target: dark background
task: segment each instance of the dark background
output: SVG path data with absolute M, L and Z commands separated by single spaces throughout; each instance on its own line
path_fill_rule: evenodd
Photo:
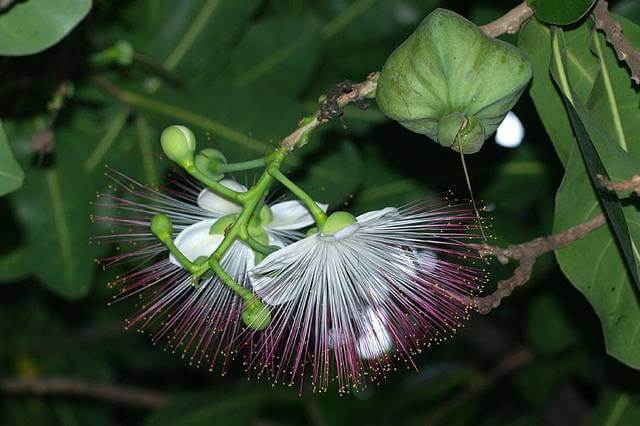
M 102 169 L 107 164 L 150 184 L 162 183 L 170 165 L 161 159 L 157 135 L 166 124 L 183 123 L 193 127 L 200 145 L 221 148 L 231 161 L 253 158 L 260 154 L 242 144 L 247 136 L 264 150 L 294 129 L 298 118 L 316 109 L 317 98 L 344 79 L 364 80 L 435 6 L 449 7 L 479 24 L 490 22 L 516 4 L 506 1 L 368 0 L 286 1 L 282 0 L 198 1 L 96 1 L 87 19 L 60 44 L 34 57 L 0 59 L 0 117 L 27 176 L 23 190 L 0 200 L 0 255 L 15 254 L 14 263 L 0 262 L 0 381 L 5 388 L 10 379 L 60 378 L 119 388 L 107 400 L 87 395 L 0 394 L 0 423 L 14 425 L 90 425 L 113 424 L 221 425 L 232 424 L 279 425 L 403 424 L 494 425 L 638 424 L 640 420 L 640 375 L 606 355 L 600 324 L 584 297 L 562 276 L 551 254 L 538 261 L 532 280 L 487 317 L 476 314 L 454 338 L 415 357 L 420 371 L 400 370 L 360 392 L 339 396 L 335 388 L 323 394 L 304 393 L 258 380 L 248 381 L 239 365 L 225 376 L 190 367 L 179 357 L 152 345 L 146 336 L 123 330 L 123 319 L 135 308 L 128 301 L 106 307 L 113 294 L 105 285 L 119 271 L 98 269 L 93 261 L 111 249 L 87 244 L 90 237 L 105 231 L 89 221 L 94 197 L 108 185 Z M 373 104 L 367 111 L 349 107 L 344 117 L 319 130 L 290 166 L 293 176 L 319 200 L 346 206 L 355 213 L 404 203 L 453 189 L 461 196 L 468 195 L 459 155 L 386 119 Z M 466 157 L 474 190 L 490 212 L 490 231 L 498 244 L 522 242 L 550 232 L 555 194 L 563 170 L 526 93 L 514 110 L 525 125 L 526 137 L 518 149 L 500 148 L 491 137 L 479 154 Z M 88 57 L 120 40 L 128 40 L 140 55 L 131 66 L 91 67 Z M 56 241 L 55 194 L 69 226 L 70 255 L 61 252 Z M 62 82 L 72 82 L 73 90 L 58 113 L 47 105 Z M 117 400 L 122 386 L 137 389 L 149 398 L 140 404 Z M 640 11 L 634 0 L 616 2 L 615 7 L 637 23 Z M 183 52 L 174 50 L 199 18 L 205 23 Z M 511 266 L 490 265 L 492 283 L 511 274 Z M 34 145 L 34 136 L 51 129 L 50 150 Z M 199 127 L 187 121 L 195 116 L 209 119 Z M 65 262 L 71 266 L 73 280 L 65 280 Z M 105 92 L 104 79 L 117 88 Z M 255 175 L 237 177 L 251 182 Z

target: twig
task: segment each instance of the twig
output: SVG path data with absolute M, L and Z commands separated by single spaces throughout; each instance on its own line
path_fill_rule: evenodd
M 471 382 L 466 388 L 456 395 L 449 399 L 427 418 L 425 422 L 426 425 L 435 425 L 447 418 L 461 406 L 485 390 L 491 387 L 499 380 L 524 366 L 533 360 L 533 353 L 527 348 L 521 348 L 513 352 L 503 359 L 486 373 L 481 375 Z
M 332 101 L 336 103 L 336 108 L 341 109 L 348 104 L 354 102 L 358 102 L 374 95 L 377 85 L 379 73 L 374 72 L 369 74 L 365 81 L 351 85 L 349 91 L 341 91 Z M 314 115 L 312 119 L 307 121 L 303 119 L 296 130 L 282 140 L 279 145 L 289 151 L 293 150 L 298 142 L 320 125 L 329 121 L 329 119 L 320 108 Z
M 533 267 L 538 257 L 546 253 L 554 251 L 567 246 L 577 240 L 582 238 L 605 223 L 606 219 L 603 214 L 599 214 L 588 221 L 570 228 L 560 233 L 544 237 L 540 237 L 528 242 L 517 245 L 511 245 L 505 248 L 495 247 L 484 244 L 475 246 L 481 256 L 492 256 L 497 258 L 499 262 L 505 264 L 514 259 L 519 263 L 511 277 L 498 282 L 496 291 L 486 296 L 471 298 L 466 302 L 481 314 L 488 314 L 493 309 L 499 306 L 502 300 L 510 295 L 517 288 L 523 285 L 530 279 Z
M 517 33 L 524 22 L 533 16 L 534 10 L 524 2 L 523 2 L 505 14 L 505 15 L 490 23 L 480 27 L 481 30 L 491 37 L 496 37 L 503 34 L 513 34 Z
M 486 314 L 500 305 L 502 299 L 509 296 L 516 288 L 525 284 L 530 278 L 535 262 L 540 255 L 566 247 L 575 241 L 584 237 L 607 222 L 605 217 L 602 213 L 587 221 L 559 233 L 545 237 L 540 237 L 524 243 L 503 248 L 482 244 L 474 246 L 482 257 L 492 256 L 504 265 L 513 259 L 519 263 L 511 277 L 498 283 L 495 291 L 487 296 L 467 298 L 464 302 L 482 314 Z M 640 174 L 635 174 L 629 181 L 612 182 L 599 175 L 598 177 L 604 187 L 612 191 L 618 191 L 622 192 L 633 191 L 640 196 Z
M 636 84 L 640 85 L 640 52 L 634 49 L 630 42 L 625 37 L 623 33 L 622 25 L 611 17 L 608 11 L 608 2 L 604 0 L 598 0 L 593 12 L 593 17 L 595 22 L 596 28 L 604 32 L 607 40 L 612 46 L 616 52 L 619 60 L 626 62 L 631 72 L 631 78 Z
M 635 174 L 631 179 L 627 181 L 617 182 L 613 182 L 604 177 L 600 175 L 597 176 L 603 186 L 608 189 L 612 191 L 621 192 L 627 192 L 631 191 L 635 192 L 640 197 L 640 174 Z
M 0 393 L 16 395 L 21 395 L 25 394 L 43 396 L 55 396 L 64 395 L 90 398 L 112 403 L 135 406 L 152 409 L 164 406 L 169 402 L 170 398 L 167 394 L 147 389 L 143 389 L 113 385 L 88 382 L 89 381 L 64 378 L 37 378 L 31 379 L 5 378 L 0 380 Z

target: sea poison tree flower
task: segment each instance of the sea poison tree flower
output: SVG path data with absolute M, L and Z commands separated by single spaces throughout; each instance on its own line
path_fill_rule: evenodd
M 182 254 L 192 262 L 211 255 L 222 241 L 226 229 L 241 210 L 239 206 L 186 179 L 175 179 L 171 188 L 161 191 L 150 188 L 112 169 L 108 169 L 107 174 L 114 183 L 113 190 L 99 196 L 98 208 L 112 213 L 108 215 L 94 215 L 93 220 L 111 225 L 111 234 L 95 239 L 118 244 L 119 254 L 101 260 L 104 266 L 136 262 L 134 268 L 109 284 L 120 289 L 117 298 L 139 297 L 138 311 L 127 321 L 127 325 L 142 332 L 151 331 L 153 343 L 163 340 L 175 351 L 179 351 L 194 364 L 208 363 L 211 369 L 217 357 L 223 357 L 223 373 L 229 359 L 233 357 L 243 344 L 240 336 L 250 336 L 240 320 L 244 302 L 212 272 L 207 272 L 197 281 L 157 238 L 165 232 Z M 249 226 L 249 234 L 265 246 L 282 247 L 304 236 L 299 230 L 315 222 L 300 201 L 285 201 L 263 206 Z M 263 257 L 241 241 L 235 241 L 221 260 L 221 265 L 243 288 L 250 289 L 247 272 Z M 243 185 L 229 179 L 220 181 L 223 186 L 241 192 L 247 191 Z
M 422 347 L 445 339 L 468 317 L 469 299 L 479 288 L 484 279 L 483 271 L 465 263 L 465 259 L 477 258 L 469 244 L 479 236 L 473 208 L 465 203 L 442 201 L 416 204 L 401 208 L 387 208 L 355 217 L 345 212 L 334 212 L 316 233 L 271 254 L 250 272 L 253 289 L 262 300 L 273 307 L 271 324 L 262 334 L 251 367 L 260 373 L 271 376 L 275 381 L 302 385 L 305 377 L 310 376 L 314 390 L 326 390 L 334 378 L 341 392 L 363 386 L 367 377 L 374 380 L 400 362 L 415 366 L 412 360 Z

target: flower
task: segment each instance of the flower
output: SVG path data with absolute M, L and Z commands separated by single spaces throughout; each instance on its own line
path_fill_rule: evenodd
M 249 272 L 254 292 L 265 302 L 273 307 L 271 325 L 263 334 L 253 361 L 253 368 L 277 381 L 302 384 L 304 376 L 310 376 L 315 390 L 326 390 L 334 377 L 341 392 L 365 385 L 365 376 L 373 379 L 387 371 L 399 360 L 413 366 L 412 358 L 424 345 L 443 340 L 467 318 L 469 296 L 475 293 L 484 279 L 482 271 L 464 263 L 464 259 L 476 257 L 468 244 L 478 236 L 474 213 L 468 204 L 457 202 L 433 202 L 369 212 L 352 219 L 344 212 L 333 213 L 319 232 L 271 254 Z
M 207 218 L 195 222 L 181 231 L 176 237 L 174 242 L 178 248 L 189 260 L 194 261 L 201 256 L 208 256 L 218 247 L 224 236 L 223 232 L 210 232 L 215 224 L 222 218 L 233 218 L 242 211 L 241 206 L 225 199 L 208 189 L 204 189 L 197 195 L 197 206 L 208 214 Z M 308 227 L 314 223 L 314 219 L 303 204 L 297 200 L 290 200 L 263 207 L 259 220 L 252 229 L 256 238 L 266 237 L 263 243 L 280 247 L 284 247 L 287 243 L 300 237 L 300 233 L 295 231 Z M 237 242 L 233 245 L 241 245 L 247 249 L 237 253 L 244 261 L 239 269 L 232 271 L 226 270 L 233 276 L 239 276 L 244 274 L 255 265 L 254 259 L 245 243 Z M 238 192 L 247 192 L 247 187 L 229 179 L 223 179 L 219 183 Z M 179 262 L 172 256 L 170 256 L 171 263 L 180 266 Z M 328 205 L 319 205 L 326 211 Z
M 107 174 L 121 194 L 114 191 L 100 195 L 97 208 L 111 213 L 92 216 L 95 221 L 109 224 L 112 228 L 112 234 L 96 238 L 98 242 L 118 243 L 121 253 L 101 260 L 104 267 L 137 261 L 137 266 L 109 284 L 120 289 L 118 300 L 134 296 L 139 297 L 138 311 L 127 321 L 128 327 L 134 327 L 142 332 L 152 331 L 154 343 L 164 339 L 167 344 L 195 364 L 207 363 L 211 369 L 218 356 L 223 357 L 223 373 L 229 359 L 233 358 L 243 344 L 239 336 L 246 334 L 239 318 L 243 308 L 242 299 L 226 286 L 212 272 L 208 272 L 197 282 L 152 234 L 150 228 L 151 219 L 159 214 L 165 214 L 173 225 L 173 239 L 176 246 L 191 261 L 210 255 L 222 241 L 225 222 L 242 210 L 239 206 L 185 179 L 174 180 L 172 188 L 161 191 L 147 187 L 117 171 L 108 168 Z M 299 201 L 284 201 L 263 208 L 260 215 L 251 228 L 255 236 L 265 238 L 264 243 L 282 247 L 304 235 L 297 230 L 312 225 L 313 220 L 304 206 Z M 241 241 L 235 241 L 221 260 L 221 266 L 239 283 L 246 288 L 250 288 L 247 271 L 256 264 L 256 254 Z M 243 193 L 247 188 L 232 180 L 221 180 L 220 184 Z

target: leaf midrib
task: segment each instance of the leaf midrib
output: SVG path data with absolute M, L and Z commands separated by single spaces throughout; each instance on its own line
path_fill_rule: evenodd
M 60 247 L 62 258 L 62 266 L 65 278 L 65 283 L 68 285 L 74 283 L 74 274 L 72 265 L 73 261 L 71 239 L 68 225 L 65 219 L 64 208 L 60 186 L 57 171 L 51 170 L 46 173 L 47 190 L 50 199 L 58 243 Z

